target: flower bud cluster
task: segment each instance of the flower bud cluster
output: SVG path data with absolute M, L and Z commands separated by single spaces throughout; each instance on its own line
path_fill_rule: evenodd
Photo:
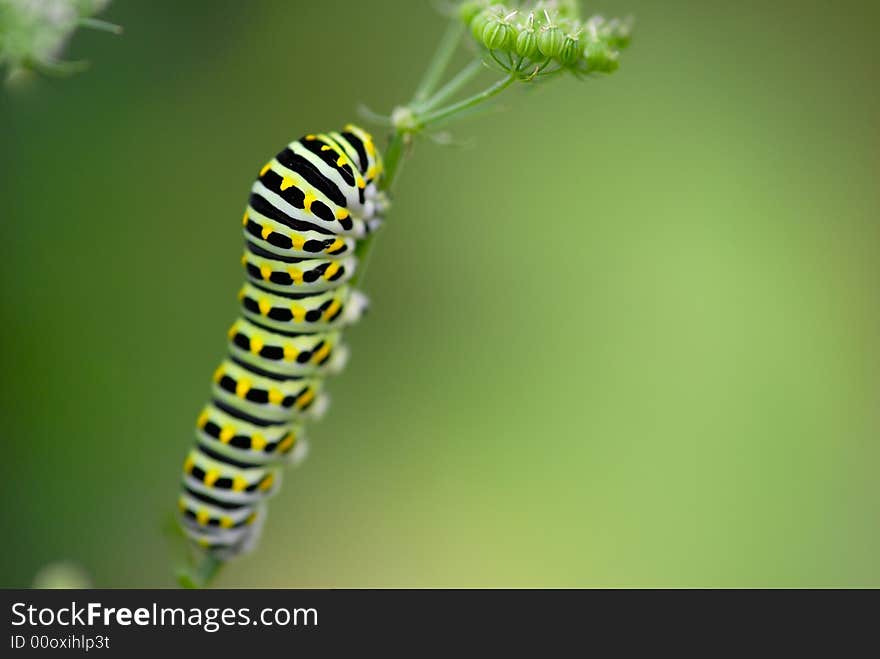
M 581 20 L 576 0 L 541 0 L 534 2 L 495 3 L 490 0 L 466 0 L 458 6 L 459 17 L 466 25 L 477 44 L 491 53 L 496 62 L 503 64 L 506 58 L 516 70 L 527 74 L 532 68 L 541 69 L 551 64 L 580 73 L 611 73 L 618 68 L 619 51 L 629 45 L 632 23 L 616 19 L 607 20 L 600 16 L 594 16 L 586 20 Z

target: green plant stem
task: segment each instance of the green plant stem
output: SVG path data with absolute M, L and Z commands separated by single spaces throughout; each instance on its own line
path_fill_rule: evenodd
M 78 22 L 81 27 L 103 31 L 118 35 L 123 34 L 123 28 L 120 26 L 103 20 L 86 17 L 80 18 Z
M 381 184 L 381 189 L 386 192 L 390 192 L 399 173 L 403 162 L 405 145 L 408 138 L 407 134 L 398 129 L 392 136 L 385 152 L 384 163 L 384 172 Z M 374 246 L 376 233 L 372 233 L 357 244 L 355 254 L 358 259 L 358 265 L 356 273 L 348 283 L 353 287 L 363 280 Z
M 480 58 L 471 62 L 466 66 L 454 77 L 445 85 L 436 92 L 433 96 L 421 103 L 413 103 L 413 110 L 418 113 L 429 111 L 434 109 L 458 91 L 477 76 L 483 70 L 484 64 Z
M 499 80 L 488 88 L 477 94 L 446 107 L 428 113 L 428 114 L 418 117 L 418 124 L 423 127 L 428 126 L 442 120 L 450 118 L 455 115 L 490 99 L 500 93 L 517 79 L 517 72 L 513 71 L 507 76 Z
M 449 106 L 423 115 L 417 115 L 415 123 L 420 128 L 451 118 L 457 114 L 461 114 L 499 94 L 517 79 L 518 72 L 514 70 L 506 77 L 498 81 L 483 91 Z M 411 138 L 410 129 L 397 126 L 385 152 L 384 175 L 379 188 L 386 192 L 390 192 L 400 171 L 405 155 L 405 148 Z M 358 271 L 349 282 L 352 287 L 362 282 L 375 244 L 375 234 L 371 234 L 357 244 L 355 254 L 358 258 Z M 475 75 L 473 66 L 468 66 L 456 78 Z M 458 81 L 458 88 L 466 82 Z M 445 87 L 438 94 L 445 93 Z
M 204 559 L 200 565 L 200 568 L 197 574 L 201 583 L 206 585 L 214 579 L 224 564 L 224 562 L 207 553 L 205 561 Z
M 460 21 L 455 20 L 450 22 L 432 59 L 413 97 L 412 103 L 416 104 L 425 100 L 433 92 L 440 80 L 457 48 L 465 29 L 464 24 Z
M 66 77 L 87 70 L 89 65 L 87 61 L 74 61 L 68 62 L 64 61 L 31 59 L 26 62 L 27 66 L 45 75 L 59 77 Z
M 219 559 L 206 552 L 192 570 L 183 573 L 179 575 L 180 584 L 185 588 L 203 588 L 209 586 L 225 563 Z
M 403 160 L 406 137 L 403 132 L 397 130 L 392 137 L 386 150 L 384 160 L 384 175 L 381 184 L 381 189 L 387 192 L 391 190 L 400 170 Z

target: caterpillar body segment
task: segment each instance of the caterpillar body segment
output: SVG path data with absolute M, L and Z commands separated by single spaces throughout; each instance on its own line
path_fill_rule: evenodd
M 274 425 L 256 425 L 228 413 L 214 402 L 210 402 L 204 409 L 197 421 L 196 439 L 198 443 L 212 453 L 227 456 L 232 460 L 244 464 L 260 465 L 284 462 L 303 435 L 302 424 L 287 421 Z
M 282 376 L 298 376 L 316 374 L 335 374 L 342 370 L 348 358 L 348 349 L 342 342 L 340 330 L 288 336 L 281 335 L 256 325 L 244 318 L 239 318 L 229 330 L 229 354 L 237 362 L 252 365 Z
M 346 282 L 353 276 L 358 260 L 353 256 L 348 256 L 337 259 L 327 258 L 281 260 L 276 256 L 246 250 L 242 258 L 249 281 L 256 286 L 282 294 L 296 294 L 322 292 Z
M 344 285 L 332 290 L 308 296 L 288 297 L 263 289 L 246 282 L 239 293 L 239 299 L 242 305 L 242 315 L 256 325 L 272 331 L 290 334 L 301 334 L 315 332 L 322 332 L 343 327 L 357 321 L 368 307 L 368 301 L 364 295 Z
M 296 230 L 271 218 L 265 213 L 248 206 L 242 219 L 244 236 L 248 247 L 257 247 L 280 258 L 311 258 L 317 256 L 334 257 L 353 253 L 356 242 L 353 238 L 337 236 L 300 224 Z

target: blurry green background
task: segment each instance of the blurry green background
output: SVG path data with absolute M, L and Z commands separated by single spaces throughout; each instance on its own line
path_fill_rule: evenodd
M 880 269 L 877 2 L 608 1 L 586 5 L 587 12 L 637 16 L 636 39 L 617 76 L 582 83 L 564 79 L 533 93 L 507 92 L 502 113 L 461 124 L 455 133 L 470 149 L 418 143 L 396 189 L 396 202 L 365 280 L 374 305 L 368 319 L 348 333 L 354 355 L 346 372 L 331 382 L 332 412 L 311 430 L 312 454 L 273 501 L 261 547 L 223 572 L 221 586 L 880 586 L 880 406 Z M 99 586 L 172 586 L 172 553 L 165 532 L 177 494 L 180 467 L 236 307 L 241 239 L 239 220 L 253 176 L 268 155 L 302 133 L 335 128 L 354 118 L 358 102 L 386 112 L 409 97 L 445 24 L 428 2 L 115 2 L 102 17 L 125 25 L 124 37 L 80 32 L 66 56 L 91 60 L 92 70 L 68 80 L 43 79 L 18 93 L 0 92 L 2 235 L 2 463 L 0 481 L 4 534 L 0 586 L 27 586 L 42 565 L 61 558 L 81 563 Z

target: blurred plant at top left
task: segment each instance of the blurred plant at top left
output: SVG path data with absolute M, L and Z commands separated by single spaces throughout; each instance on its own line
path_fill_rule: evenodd
M 65 46 L 78 28 L 94 29 L 119 34 L 123 31 L 120 26 L 95 18 L 109 4 L 109 0 L 0 0 L 0 67 L 6 68 L 5 77 L 7 83 L 29 77 L 34 72 L 59 76 L 70 75 L 84 70 L 89 64 L 85 61 L 66 61 L 61 58 Z

